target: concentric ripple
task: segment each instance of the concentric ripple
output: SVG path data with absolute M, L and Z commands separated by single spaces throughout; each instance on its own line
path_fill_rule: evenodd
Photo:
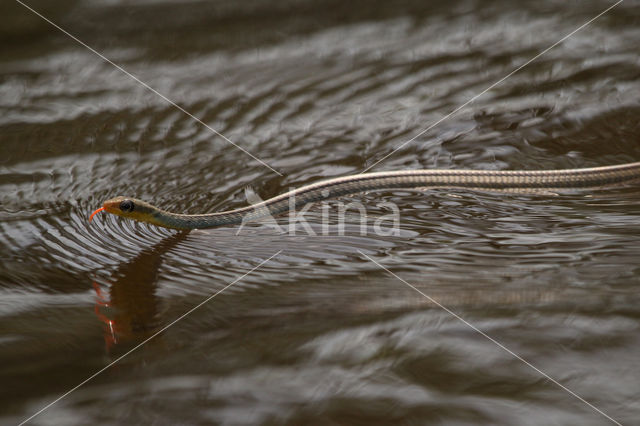
M 180 233 L 100 214 L 90 223 L 88 215 L 109 198 L 127 194 L 174 212 L 203 213 L 245 206 L 247 187 L 264 199 L 325 178 L 358 173 L 375 164 L 373 171 L 416 168 L 537 169 L 586 167 L 640 161 L 639 6 L 625 2 L 433 128 L 429 127 L 608 6 L 594 0 L 576 8 L 554 1 L 517 5 L 505 1 L 401 2 L 337 2 L 320 0 L 308 2 L 125 2 L 64 2 L 40 5 L 57 23 L 281 173 L 281 177 L 64 35 L 16 18 L 0 30 L 6 51 L 0 55 L 0 377 L 1 423 L 17 423 L 230 283 L 238 282 L 172 329 L 50 412 L 52 419 L 88 419 L 93 423 L 302 423 L 441 422 L 455 424 L 583 424 L 603 419 L 364 257 L 369 256 L 435 300 L 459 313 L 621 422 L 638 419 L 637 386 L 640 190 L 635 186 L 560 194 L 508 194 L 452 190 L 375 192 L 332 201 L 330 225 L 324 221 L 325 205 L 313 205 L 306 214 L 308 227 L 278 217 L 279 229 L 264 223 Z M 340 203 L 361 202 L 372 219 L 389 213 L 389 204 L 401 212 L 398 231 L 382 235 L 351 210 L 341 225 L 336 217 Z M 277 252 L 277 256 L 247 276 L 243 275 Z M 26 11 L 0 9 L 12 18 Z

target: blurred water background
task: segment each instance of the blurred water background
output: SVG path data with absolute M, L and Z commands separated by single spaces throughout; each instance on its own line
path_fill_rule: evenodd
M 175 212 L 208 212 L 244 206 L 246 186 L 265 198 L 320 179 L 360 172 L 611 5 L 605 1 L 380 1 L 290 0 L 212 1 L 24 0 L 29 5 L 283 174 L 274 173 L 16 2 L 0 5 L 0 424 L 17 424 L 276 252 L 283 252 L 168 330 L 33 419 L 30 424 L 443 424 L 609 424 L 609 420 L 362 256 L 372 257 L 623 424 L 635 424 L 640 416 L 640 294 L 640 189 L 627 187 L 554 196 L 443 190 L 362 194 L 346 200 L 362 202 L 370 215 L 386 214 L 379 202 L 394 202 L 402 211 L 399 235 L 361 235 L 359 217 L 348 216 L 345 235 L 287 235 L 260 224 L 182 234 L 102 215 L 89 226 L 88 214 L 115 195 L 133 195 Z M 630 1 L 621 4 L 472 103 L 375 166 L 372 171 L 418 168 L 543 169 L 595 166 L 640 161 L 640 6 Z M 315 230 L 321 227 L 321 209 L 315 206 L 306 217 Z

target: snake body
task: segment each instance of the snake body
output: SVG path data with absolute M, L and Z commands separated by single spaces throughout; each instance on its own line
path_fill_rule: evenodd
M 102 208 L 95 211 L 91 216 L 102 210 L 121 216 L 169 228 L 180 229 L 199 229 L 238 224 L 259 219 L 269 215 L 275 216 L 301 207 L 309 203 L 352 194 L 376 190 L 430 188 L 464 188 L 478 190 L 524 192 L 541 191 L 545 192 L 603 187 L 640 180 L 640 162 L 618 165 L 576 169 L 527 171 L 523 170 L 499 171 L 473 170 L 415 170 L 368 173 L 335 178 L 304 186 L 256 204 L 233 210 L 215 213 L 191 215 L 167 212 L 143 201 L 128 197 L 116 197 L 105 202 Z

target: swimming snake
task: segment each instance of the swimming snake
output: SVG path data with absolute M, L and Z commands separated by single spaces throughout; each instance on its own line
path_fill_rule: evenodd
M 127 218 L 168 228 L 188 230 L 238 224 L 259 219 L 265 216 L 282 214 L 310 203 L 337 197 L 374 190 L 438 188 L 464 188 L 476 190 L 522 192 L 548 192 L 577 189 L 597 188 L 640 180 L 640 162 L 617 165 L 576 169 L 527 171 L 523 170 L 498 171 L 449 169 L 393 171 L 359 174 L 330 179 L 307 185 L 253 205 L 227 211 L 205 214 L 181 214 L 164 211 L 146 202 L 134 198 L 120 196 L 105 201 L 102 207 L 90 214 L 90 221 L 97 212 L 103 211 Z

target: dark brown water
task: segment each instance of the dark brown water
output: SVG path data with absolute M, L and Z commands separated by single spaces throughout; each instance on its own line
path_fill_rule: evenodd
M 244 206 L 247 185 L 264 198 L 316 180 L 360 172 L 606 8 L 611 2 L 401 1 L 170 2 L 27 1 L 64 28 L 283 174 L 277 175 L 18 4 L 0 6 L 0 283 L 0 424 L 19 423 L 281 249 L 282 253 L 30 421 L 34 424 L 359 424 L 382 423 L 447 424 L 609 424 L 610 420 L 362 256 L 368 255 L 621 423 L 637 424 L 640 417 L 640 189 L 633 187 L 558 195 L 526 195 L 443 190 L 366 194 L 346 200 L 363 202 L 369 215 L 386 214 L 376 203 L 393 202 L 401 209 L 400 235 L 360 234 L 360 218 L 348 215 L 344 236 L 331 224 L 329 235 L 283 234 L 268 226 L 231 227 L 181 234 L 104 215 L 88 225 L 88 214 L 113 195 L 132 195 L 174 211 L 207 212 Z M 640 7 L 629 0 L 374 167 L 374 171 L 418 168 L 543 169 L 595 166 L 640 161 Z M 315 231 L 322 227 L 320 206 L 306 216 Z

